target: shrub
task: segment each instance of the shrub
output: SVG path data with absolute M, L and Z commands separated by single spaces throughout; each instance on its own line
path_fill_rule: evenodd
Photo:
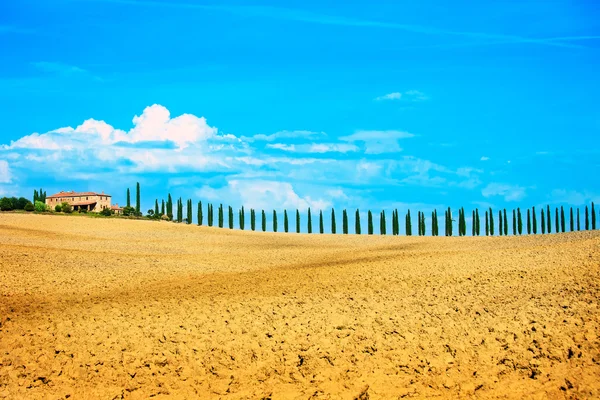
M 86 213 L 87 215 L 88 210 L 84 208 L 81 208 L 77 211 L 80 213 Z
M 12 200 L 10 198 L 4 197 L 1 199 L 0 200 L 0 210 L 3 211 L 10 211 L 14 209 Z
M 123 208 L 123 216 L 134 216 L 136 213 L 135 207 L 127 206 Z
M 13 200 L 13 205 L 14 209 L 19 210 L 24 210 L 26 205 L 31 203 L 29 200 L 23 197 L 18 198 L 20 199 Z
M 58 203 L 55 207 L 55 211 L 57 212 L 61 212 L 62 210 L 60 203 L 59 205 Z
M 100 213 L 101 215 L 106 216 L 111 216 L 113 213 L 113 211 L 109 208 L 108 207 L 104 207 Z
M 45 203 L 40 201 L 36 201 L 34 205 L 33 205 L 36 212 L 44 212 L 48 210 L 48 208 Z
M 31 212 L 35 210 L 35 208 L 33 204 L 29 202 L 25 205 L 24 210 L 28 212 Z
M 63 202 L 61 205 L 61 209 L 63 213 L 71 213 L 73 212 L 73 208 L 69 203 Z
M 161 220 L 170 221 L 170 219 L 168 215 L 165 214 L 161 216 Z

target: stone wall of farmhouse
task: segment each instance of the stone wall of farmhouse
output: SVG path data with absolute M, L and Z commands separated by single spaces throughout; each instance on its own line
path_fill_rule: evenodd
M 46 198 L 46 204 L 54 209 L 57 204 L 61 204 L 64 202 L 71 204 L 81 202 L 88 202 L 95 201 L 96 203 L 95 208 L 90 210 L 94 212 L 100 212 L 104 207 L 111 208 L 111 197 L 106 195 L 102 195 L 90 196 L 79 196 L 67 195 L 63 197 Z M 84 208 L 86 206 L 81 206 Z

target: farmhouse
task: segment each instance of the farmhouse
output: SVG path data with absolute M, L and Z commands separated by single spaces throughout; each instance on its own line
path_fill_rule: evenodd
M 53 208 L 57 205 L 65 202 L 70 204 L 76 212 L 77 211 L 84 210 L 94 212 L 100 212 L 104 208 L 111 208 L 111 196 L 102 192 L 103 193 L 87 192 L 77 192 L 73 191 L 69 192 L 65 192 L 61 191 L 61 192 L 46 197 L 46 204 Z

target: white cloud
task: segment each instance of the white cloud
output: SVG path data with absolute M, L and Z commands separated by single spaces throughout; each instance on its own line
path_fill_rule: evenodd
M 480 161 L 488 161 L 489 159 L 489 157 L 483 156 L 480 158 Z
M 564 203 L 576 206 L 579 206 L 593 202 L 600 202 L 600 194 L 592 193 L 588 191 L 580 192 L 573 190 L 556 189 L 551 192 L 550 199 L 551 203 L 557 204 L 558 203 Z
M 358 147 L 352 144 L 344 143 L 324 143 L 302 144 L 298 145 L 278 143 L 272 144 L 268 143 L 265 148 L 277 149 L 284 151 L 302 153 L 322 153 L 337 152 L 341 153 L 354 152 L 359 150 Z
M 294 152 L 296 149 L 295 145 L 292 144 L 290 145 L 280 143 L 277 143 L 273 144 L 267 144 L 266 147 L 269 148 L 281 150 L 286 151 Z
M 403 93 L 399 92 L 394 92 L 383 95 L 375 98 L 375 101 L 403 100 L 412 102 L 416 102 L 428 100 L 428 97 L 423 93 L 417 90 L 410 90 Z
M 352 144 L 344 143 L 339 144 L 333 143 L 313 143 L 307 150 L 307 152 L 312 153 L 317 153 L 338 152 L 343 153 L 354 152 L 359 151 L 358 147 Z
M 522 199 L 526 196 L 526 188 L 516 185 L 512 185 L 497 183 L 489 183 L 486 187 L 482 189 L 482 195 L 487 198 L 493 196 L 503 196 L 505 201 L 518 201 Z
M 401 99 L 402 95 L 400 92 L 394 92 L 381 96 L 375 98 L 376 101 L 389 100 L 397 100 Z
M 410 138 L 415 136 L 414 134 L 407 132 L 395 130 L 360 130 L 351 135 L 340 137 L 340 140 L 352 143 L 357 142 L 365 142 L 365 154 L 377 154 L 399 152 L 403 150 L 398 143 L 398 139 Z
M 254 141 L 266 141 L 270 142 L 276 140 L 276 139 L 289 138 L 295 139 L 299 138 L 303 138 L 319 136 L 326 136 L 325 132 L 317 132 L 305 130 L 294 130 L 292 131 L 284 130 L 268 135 L 263 134 L 259 134 L 249 137 L 242 137 L 243 140 L 251 142 Z
M 4 160 L 0 160 L 0 183 L 11 183 L 11 173 L 8 162 Z
M 430 98 L 423 93 L 417 90 L 410 90 L 404 93 L 404 95 L 411 101 L 424 101 L 429 99 Z

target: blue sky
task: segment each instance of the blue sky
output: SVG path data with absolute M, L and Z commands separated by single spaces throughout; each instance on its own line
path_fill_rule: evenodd
M 599 200 L 600 86 L 600 6 L 593 1 L 445 2 L 318 1 L 256 2 L 93 0 L 19 1 L 0 4 L 0 122 L 0 195 L 29 195 L 42 185 L 48 193 L 63 190 L 87 190 L 111 192 L 114 202 L 124 203 L 126 188 L 141 182 L 145 210 L 169 192 L 175 197 L 265 209 L 347 208 L 428 211 L 446 206 L 513 208 L 546 204 L 576 206 Z

